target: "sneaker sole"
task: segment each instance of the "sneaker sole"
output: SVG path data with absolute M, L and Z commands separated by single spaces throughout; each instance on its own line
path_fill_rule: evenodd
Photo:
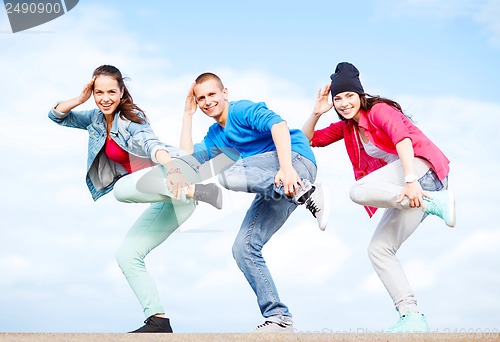
M 330 199 L 328 194 L 324 191 L 325 189 L 322 183 L 317 183 L 315 184 L 316 188 L 315 192 L 316 191 L 320 190 L 323 195 L 323 212 L 322 219 L 319 223 L 319 229 L 323 231 L 325 231 L 327 227 L 330 211 Z
M 448 210 L 448 220 L 449 221 L 445 222 L 450 228 L 454 228 L 456 224 L 456 213 L 455 196 L 453 191 L 452 190 L 448 190 L 448 199 L 450 204 Z
M 221 190 L 218 186 L 217 188 L 218 194 L 218 200 L 215 207 L 216 209 L 221 210 L 223 207 L 223 197 L 222 188 Z

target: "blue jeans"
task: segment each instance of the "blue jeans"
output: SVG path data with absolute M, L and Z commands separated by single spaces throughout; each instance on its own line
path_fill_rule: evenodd
M 291 197 L 284 195 L 283 186 L 278 187 L 274 186 L 274 178 L 279 169 L 278 157 L 276 152 L 269 152 L 239 160 L 227 170 L 219 175 L 219 183 L 229 190 L 238 191 L 257 194 L 247 212 L 232 248 L 232 252 L 238 266 L 243 273 L 257 297 L 258 304 L 263 317 L 280 316 L 291 316 L 287 306 L 281 302 L 276 287 L 262 254 L 262 248 L 282 226 L 297 206 Z M 303 156 L 292 152 L 292 165 L 305 184 L 315 182 L 317 169 L 315 164 Z

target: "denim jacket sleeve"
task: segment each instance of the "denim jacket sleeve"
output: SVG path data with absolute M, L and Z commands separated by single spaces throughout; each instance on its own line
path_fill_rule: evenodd
M 61 112 L 56 110 L 55 108 L 57 104 L 50 109 L 48 116 L 51 120 L 58 124 L 63 126 L 82 129 L 86 129 L 91 124 L 93 116 L 99 112 L 97 109 L 90 110 L 84 111 L 70 111 L 66 113 Z
M 164 150 L 168 151 L 167 147 L 169 146 L 162 142 L 161 142 L 154 132 L 149 122 L 142 123 L 137 123 L 126 120 L 120 119 L 118 129 L 124 138 L 129 153 L 133 153 L 138 155 L 145 154 L 155 163 L 159 163 L 155 155 L 158 150 Z M 124 130 L 122 125 L 127 126 Z

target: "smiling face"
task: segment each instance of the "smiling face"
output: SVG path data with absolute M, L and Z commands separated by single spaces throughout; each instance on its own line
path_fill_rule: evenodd
M 352 119 L 359 122 L 361 102 L 359 94 L 355 92 L 343 92 L 338 94 L 333 97 L 333 103 L 337 112 L 341 115 L 346 119 Z
M 194 88 L 194 93 L 197 104 L 202 111 L 204 113 L 208 116 L 213 118 L 217 121 L 222 122 L 227 113 L 228 109 L 227 105 L 228 93 L 226 88 L 223 88 L 221 84 L 215 79 L 209 79 L 201 83 L 196 84 Z
M 120 103 L 120 100 L 123 94 L 123 89 L 120 89 L 119 85 L 117 80 L 110 76 L 102 75 L 96 77 L 94 84 L 94 88 L 93 92 L 94 98 L 96 104 L 103 114 L 107 115 L 111 115 L 115 113 Z

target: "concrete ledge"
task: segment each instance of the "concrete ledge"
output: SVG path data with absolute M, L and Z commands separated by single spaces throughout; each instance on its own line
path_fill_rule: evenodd
M 19 342 L 40 342 L 47 341 L 53 342 L 102 341 L 108 341 L 112 342 L 117 341 L 171 341 L 178 342 L 195 341 L 206 342 L 210 341 L 223 342 L 235 341 L 262 342 L 272 341 L 283 342 L 309 341 L 314 342 L 339 341 L 393 342 L 420 341 L 437 341 L 441 342 L 456 341 L 500 341 L 500 335 L 497 331 L 493 333 L 475 333 L 451 334 L 439 333 L 417 334 L 399 334 L 369 333 L 364 334 L 346 333 L 337 334 L 321 333 L 266 334 L 250 333 L 212 333 L 208 334 L 204 333 L 190 334 L 181 333 L 167 334 L 85 334 L 62 333 L 60 334 L 48 333 L 0 333 L 0 341 Z

